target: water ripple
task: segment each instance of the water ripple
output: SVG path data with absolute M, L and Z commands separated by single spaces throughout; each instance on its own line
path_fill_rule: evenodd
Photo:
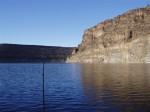
M 150 103 L 150 64 L 62 64 L 56 63 L 58 64 L 47 63 L 45 67 L 45 102 L 46 112 L 149 112 Z M 17 64 L 11 64 L 0 64 L 0 112 L 39 112 L 43 111 L 42 82 L 42 64 L 23 63 Z

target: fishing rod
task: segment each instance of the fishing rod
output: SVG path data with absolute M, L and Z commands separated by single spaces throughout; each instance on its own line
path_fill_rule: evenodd
M 42 80 L 42 85 L 43 93 L 42 91 L 43 95 L 43 112 L 45 112 L 45 79 L 44 74 L 45 66 L 45 62 L 43 62 L 43 67 Z

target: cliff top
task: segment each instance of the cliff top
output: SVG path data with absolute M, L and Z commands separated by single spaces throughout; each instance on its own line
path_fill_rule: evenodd
M 124 21 L 128 19 L 129 20 L 135 20 L 134 22 L 135 22 L 137 21 L 134 19 L 138 19 L 136 20 L 140 19 L 145 19 L 143 18 L 150 15 L 150 5 L 147 6 L 143 8 L 139 8 L 128 11 L 121 15 L 117 16 L 112 19 L 108 19 L 98 24 L 97 25 L 86 30 L 85 29 L 85 34 L 91 32 L 92 32 L 96 30 L 103 29 L 104 31 L 105 27 L 109 27 L 111 24 L 111 26 L 115 23 L 119 23 L 120 21 Z

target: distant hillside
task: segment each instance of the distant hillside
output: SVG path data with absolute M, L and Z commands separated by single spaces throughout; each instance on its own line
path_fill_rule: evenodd
M 68 55 L 69 57 L 72 52 L 74 48 L 72 47 L 62 47 L 46 46 L 29 45 L 24 45 L 8 44 L 0 44 L 0 62 L 40 62 L 44 61 L 51 62 L 65 62 Z

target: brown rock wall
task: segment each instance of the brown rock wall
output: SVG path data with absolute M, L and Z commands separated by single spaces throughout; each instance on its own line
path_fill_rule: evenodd
M 144 63 L 142 62 L 146 63 L 150 62 L 150 6 L 146 6 L 148 7 L 132 10 L 127 12 L 114 18 L 115 19 L 110 19 L 100 23 L 93 27 L 89 29 L 85 30 L 81 44 L 77 47 L 77 52 L 73 54 L 70 58 L 67 59 L 68 62 L 96 62 L 101 63 L 99 62 L 108 63 Z

